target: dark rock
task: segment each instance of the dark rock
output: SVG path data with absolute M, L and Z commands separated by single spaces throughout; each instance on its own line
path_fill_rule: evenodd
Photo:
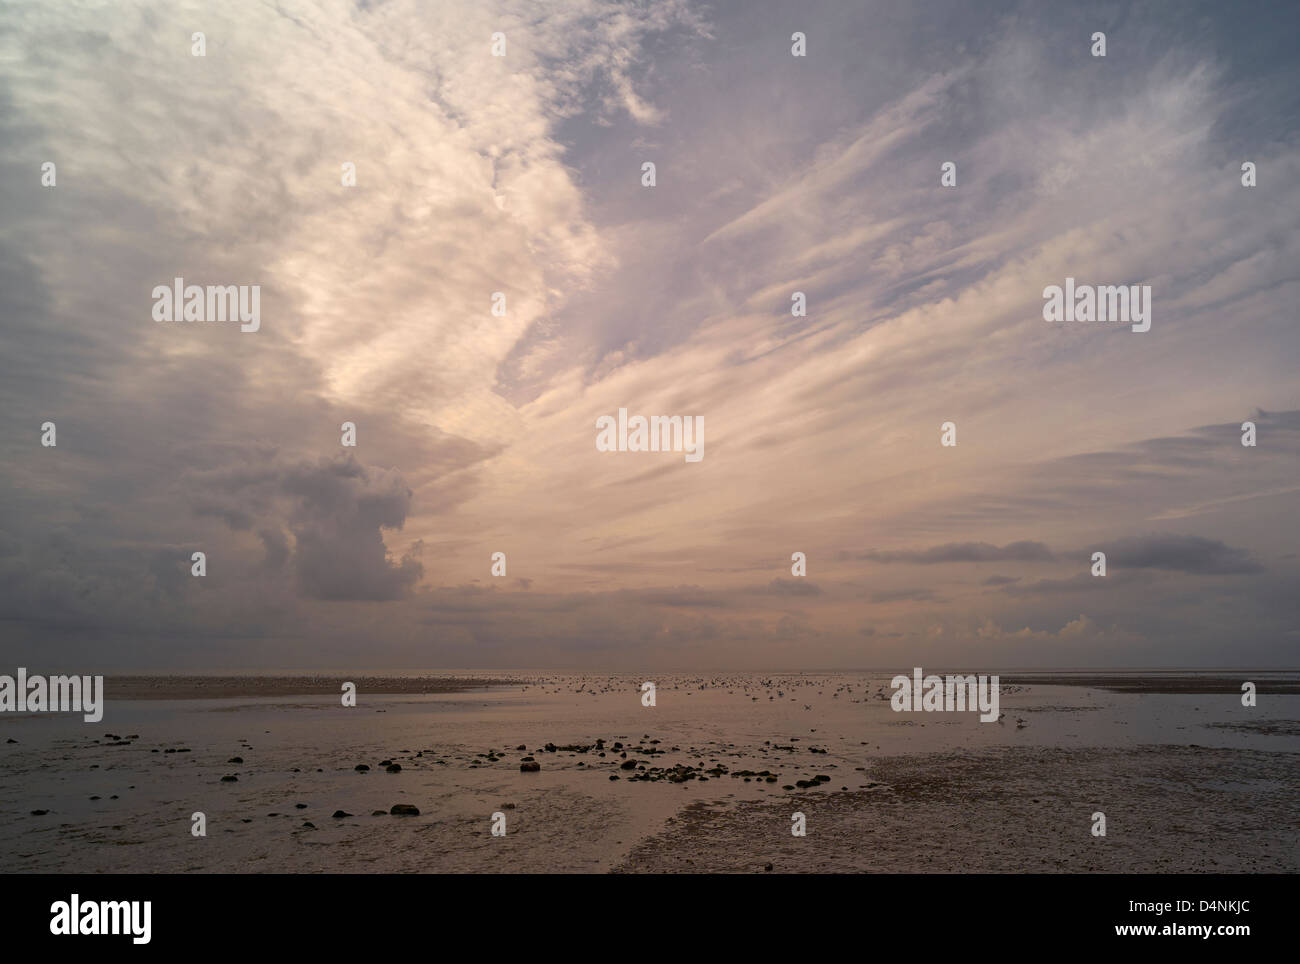
M 390 815 L 413 816 L 418 816 L 420 812 L 417 807 L 407 804 L 394 804 L 390 810 Z
M 244 762 L 243 758 L 238 756 L 230 758 L 227 762 L 231 764 L 243 764 Z
M 333 818 L 344 818 L 348 817 L 353 816 L 352 814 L 340 809 L 335 811 L 332 815 Z
M 237 782 L 239 778 L 235 775 L 226 775 L 221 778 L 221 782 Z
M 541 770 L 540 763 L 534 761 L 530 762 L 527 761 L 520 764 L 520 772 L 537 772 Z
M 400 764 L 392 763 L 386 767 L 386 772 L 391 773 L 396 773 L 401 772 L 402 768 Z
M 370 770 L 369 766 L 365 764 L 358 764 L 354 769 L 358 772 L 366 772 Z

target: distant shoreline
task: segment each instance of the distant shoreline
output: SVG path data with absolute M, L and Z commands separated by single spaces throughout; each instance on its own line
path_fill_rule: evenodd
M 1022 675 L 1001 677 L 1002 685 L 1052 685 L 1084 687 L 1119 693 L 1167 694 L 1240 694 L 1243 682 L 1250 681 L 1256 684 L 1258 692 L 1264 694 L 1300 694 L 1300 674 L 1282 678 L 1267 675 L 1256 678 L 1251 671 L 1243 671 L 1238 676 L 1200 676 L 1132 675 L 1128 676 L 1100 675 Z
M 345 682 L 355 683 L 358 693 L 376 695 L 410 695 L 456 693 L 493 687 L 525 684 L 532 681 L 520 679 L 438 676 L 420 677 L 336 676 L 123 676 L 108 676 L 105 680 L 105 694 L 115 700 L 171 700 L 306 696 L 326 695 L 338 698 Z
M 314 696 L 338 696 L 345 681 L 356 684 L 358 692 L 374 695 L 429 695 L 459 693 L 479 689 L 536 684 L 537 677 L 424 676 L 268 675 L 166 675 L 106 675 L 104 692 L 115 700 L 179 700 Z M 1262 694 L 1300 694 L 1300 673 L 1255 675 L 1245 669 L 1236 675 L 1172 675 L 1163 673 L 1116 675 L 1106 674 L 1019 673 L 1000 677 L 1003 686 L 1069 686 L 1098 689 L 1118 693 L 1160 694 L 1239 694 L 1243 682 L 1251 680 Z

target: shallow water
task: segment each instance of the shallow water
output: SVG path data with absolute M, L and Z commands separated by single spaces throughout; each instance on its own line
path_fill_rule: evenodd
M 1067 686 L 1003 687 L 1003 723 L 981 723 L 974 713 L 893 713 L 886 676 L 839 674 L 798 677 L 658 677 L 657 706 L 641 706 L 640 677 L 553 675 L 531 685 L 434 696 L 361 695 L 355 709 L 318 697 L 108 703 L 103 721 L 90 725 L 71 715 L 8 716 L 0 722 L 0 848 L 9 871 L 492 871 L 607 870 L 620 864 L 639 842 L 665 829 L 689 802 L 780 800 L 795 781 L 825 774 L 825 791 L 876 792 L 874 771 L 881 758 L 1036 747 L 1125 749 L 1148 745 L 1209 747 L 1293 754 L 1300 750 L 1300 696 L 1261 696 L 1257 708 L 1242 707 L 1238 695 L 1121 694 Z M 630 782 L 614 742 L 665 753 L 628 752 L 646 766 L 726 767 L 730 774 L 681 782 Z M 544 752 L 543 745 L 590 744 L 605 739 L 604 753 Z M 399 802 L 417 805 L 419 817 L 370 816 Z M 770 771 L 776 783 L 732 776 L 737 770 Z M 191 815 L 206 814 L 207 837 L 191 836 Z M 493 813 L 505 814 L 507 834 L 496 838 L 490 831 Z M 521 774 L 519 760 L 533 754 L 543 770 Z M 110 746 L 109 734 L 133 738 L 128 746 Z M 387 774 L 378 763 L 391 758 L 402 772 Z M 1259 732 L 1268 720 L 1281 732 Z

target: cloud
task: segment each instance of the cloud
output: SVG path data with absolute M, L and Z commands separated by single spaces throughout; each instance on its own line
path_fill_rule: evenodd
M 925 588 L 908 588 L 910 589 L 887 590 L 878 591 L 872 594 L 871 599 L 873 603 L 886 603 L 904 601 L 929 602 L 938 598 L 934 590 Z
M 409 594 L 420 578 L 423 566 L 411 555 L 392 561 L 383 540 L 382 530 L 400 530 L 411 506 L 412 494 L 399 472 L 368 467 L 351 454 L 313 460 L 283 458 L 256 450 L 228 453 L 228 463 L 222 468 L 192 473 L 188 479 L 202 514 L 216 515 L 238 532 L 250 528 L 256 520 L 269 567 L 278 568 L 288 560 L 296 572 L 298 590 L 307 598 L 335 601 L 351 600 L 392 601 Z M 285 529 L 293 535 L 292 551 L 284 534 Z M 221 511 L 213 510 L 217 497 L 220 492 Z
M 1045 643 L 1055 641 L 1068 641 L 1099 637 L 1115 632 L 1101 629 L 1088 615 L 1082 614 L 1070 619 L 1056 631 L 1044 630 L 1034 630 L 1027 626 L 1015 631 L 1008 632 L 991 619 L 984 620 L 982 624 L 974 630 L 975 637 L 982 640 L 1032 641 L 1038 643 Z
M 1049 548 L 1040 542 L 1019 541 L 1000 547 L 983 542 L 949 543 L 922 550 L 867 551 L 856 554 L 855 558 L 882 563 L 909 563 L 930 565 L 934 564 L 1009 561 L 1050 561 L 1055 558 Z
M 768 592 L 774 595 L 797 596 L 816 596 L 822 594 L 822 590 L 814 583 L 809 582 L 802 578 L 796 579 L 786 579 L 776 578 L 769 583 Z
M 852 4 L 808 8 L 813 55 L 796 63 L 749 3 L 619 3 L 606 0 L 232 3 L 205 13 L 208 58 L 191 58 L 186 10 L 155 0 L 118 10 L 74 0 L 0 14 L 0 310 L 0 620 L 33 653 L 145 662 L 347 663 L 364 637 L 377 665 L 635 661 L 682 665 L 878 662 L 939 626 L 935 652 L 966 655 L 981 617 L 1046 633 L 1087 613 L 1115 648 L 1075 646 L 1059 634 L 1024 653 L 1073 665 L 1115 656 L 1157 663 L 1289 659 L 1297 617 L 1290 529 L 1299 507 L 1294 304 L 1300 293 L 1300 167 L 1286 120 L 1300 84 L 1280 21 L 1213 10 L 1190 20 L 1147 6 L 1125 18 L 1125 45 L 1159 58 L 1058 57 L 1063 36 L 1085 37 L 1101 7 L 990 18 L 956 1 L 906 9 L 870 30 Z M 1041 290 L 1068 277 L 1153 284 L 1154 326 L 1147 335 L 1041 321 Z M 148 291 L 179 274 L 197 283 L 261 283 L 264 321 L 258 334 L 150 321 Z M 622 408 L 705 417 L 705 461 L 593 450 L 593 417 Z M 879 583 L 877 565 L 927 565 L 926 589 Z M 1113 574 L 1092 580 L 1084 556 L 1047 547 L 1106 548 Z M 1133 536 L 1194 518 L 1197 544 Z M 343 419 L 360 427 L 355 465 L 336 456 Z M 805 551 L 818 583 L 788 580 L 792 550 Z M 488 552 L 508 552 L 511 581 L 489 582 Z M 197 547 L 209 553 L 209 576 L 191 580 L 186 561 Z M 59 162 L 58 188 L 36 186 L 43 159 Z M 39 447 L 35 426 L 57 420 L 59 447 Z M 1238 164 L 1259 164 L 1259 188 L 1240 187 Z M 939 163 L 958 163 L 958 188 L 939 187 Z M 959 424 L 959 447 L 938 446 L 944 420 Z M 642 161 L 658 162 L 658 187 L 639 186 Z M 1240 446 L 1243 419 L 1257 421 L 1259 445 Z M 790 316 L 792 291 L 808 295 L 808 316 Z M 508 35 L 506 58 L 488 52 L 496 29 Z M 990 564 L 983 588 L 959 564 Z M 340 185 L 342 162 L 357 164 L 357 186 Z M 494 291 L 508 296 L 504 318 L 488 312 Z M 862 57 L 874 43 L 899 57 Z
M 1261 572 L 1263 567 L 1252 559 L 1248 551 L 1228 546 L 1219 541 L 1191 535 L 1148 535 L 1110 543 L 1106 549 L 1108 567 L 1140 569 L 1152 569 L 1195 574 L 1247 574 Z

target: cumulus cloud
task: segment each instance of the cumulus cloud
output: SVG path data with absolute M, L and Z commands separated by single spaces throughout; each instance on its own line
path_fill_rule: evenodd
M 307 597 L 324 600 L 395 600 L 411 592 L 423 570 L 418 560 L 408 555 L 394 562 L 384 544 L 382 530 L 400 530 L 407 516 L 413 495 L 398 471 L 369 468 L 350 454 L 312 461 L 283 459 L 253 460 L 190 476 L 197 493 L 196 513 L 213 514 L 217 496 L 207 494 L 209 490 L 220 491 L 222 511 L 214 512 L 235 530 L 250 529 L 256 515 L 268 565 L 275 569 L 288 560 L 295 569 L 300 591 Z M 284 529 L 294 536 L 291 552 Z M 236 513 L 231 506 L 246 506 Z

